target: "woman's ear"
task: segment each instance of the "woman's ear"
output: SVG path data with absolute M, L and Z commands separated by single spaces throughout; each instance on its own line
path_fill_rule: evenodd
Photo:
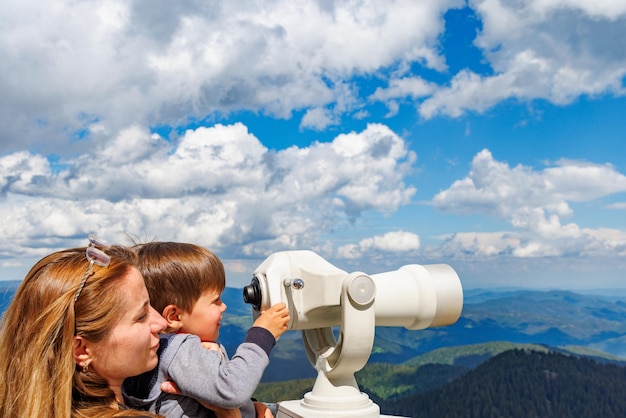
M 163 318 L 167 321 L 168 325 L 168 330 L 176 331 L 183 327 L 182 316 L 183 311 L 177 305 L 171 304 L 166 306 L 163 310 L 162 314 Z
M 85 369 L 88 367 L 92 360 L 91 351 L 88 345 L 88 341 L 84 337 L 80 336 L 74 336 L 73 345 L 73 357 L 75 362 L 80 368 Z

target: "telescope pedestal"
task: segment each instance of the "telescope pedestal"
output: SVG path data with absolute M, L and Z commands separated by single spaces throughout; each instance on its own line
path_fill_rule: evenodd
M 330 327 L 303 331 L 303 340 L 309 359 L 319 373 L 311 392 L 306 393 L 302 399 L 278 403 L 277 418 L 325 418 L 329 417 L 346 418 L 380 418 L 380 408 L 365 393 L 361 392 L 353 375 L 367 363 L 374 342 L 375 314 L 374 305 L 375 285 L 370 277 L 361 273 L 353 273 L 343 281 L 341 299 L 342 317 L 339 341 L 337 341 Z
M 342 410 L 338 408 L 328 409 L 316 409 L 304 404 L 304 400 L 293 400 L 279 403 L 276 418 L 310 418 L 314 417 L 327 418 L 331 417 L 342 418 L 377 418 L 381 417 L 378 406 L 372 403 L 369 408 L 355 409 L 343 409 L 347 405 L 341 405 Z
M 372 418 L 380 418 L 380 411 L 379 406 L 372 402 L 367 394 L 360 392 L 353 376 L 339 381 L 331 382 L 324 372 L 318 371 L 318 376 L 311 392 L 306 393 L 303 399 L 282 402 L 278 404 L 277 418 L 347 417 Z

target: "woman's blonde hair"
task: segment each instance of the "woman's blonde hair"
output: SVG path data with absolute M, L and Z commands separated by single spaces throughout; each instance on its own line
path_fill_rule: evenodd
M 163 313 L 164 308 L 170 304 L 174 304 L 185 311 L 190 312 L 204 291 L 215 291 L 221 293 L 225 287 L 225 274 L 223 264 L 215 254 L 206 248 L 187 243 L 171 242 L 149 242 L 142 244 L 138 244 L 133 247 L 138 256 L 137 265 L 145 281 L 151 304 L 159 313 Z
M 121 316 L 120 296 L 124 290 L 120 283 L 135 263 L 134 253 L 123 247 L 113 246 L 105 250 L 112 260 L 106 268 L 94 265 L 78 298 L 74 301 L 80 283 L 88 266 L 84 248 L 71 249 L 57 252 L 43 258 L 27 274 L 2 318 L 0 333 L 0 418 L 31 417 L 45 418 L 72 417 L 94 417 L 153 416 L 146 412 L 121 410 L 105 379 L 92 372 L 84 374 L 74 361 L 73 352 L 74 335 L 81 335 L 93 342 L 99 342 L 106 338 L 112 327 Z

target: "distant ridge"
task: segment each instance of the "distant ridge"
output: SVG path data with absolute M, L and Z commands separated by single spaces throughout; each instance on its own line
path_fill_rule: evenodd
M 379 403 L 384 413 L 414 417 L 480 418 L 499 417 L 521 418 L 532 417 L 552 417 L 601 418 L 623 417 L 626 410 L 626 367 L 614 364 L 602 364 L 593 360 L 550 351 L 546 352 L 524 349 L 515 349 L 503 352 L 441 388 L 421 394 Z
M 3 313 L 8 306 L 13 297 L 16 290 L 21 282 L 22 281 L 0 281 L 0 313 Z
M 405 362 L 402 364 L 409 365 L 418 366 L 426 364 L 437 364 L 458 365 L 471 368 L 475 367 L 494 356 L 506 351 L 514 349 L 525 349 L 540 352 L 547 352 L 554 351 L 577 356 L 591 358 L 600 362 L 613 362 L 626 365 L 626 358 L 621 357 L 585 347 L 574 346 L 560 347 L 552 347 L 540 344 L 519 343 L 515 343 L 504 341 L 493 341 L 493 342 L 474 344 L 464 346 L 440 348 L 416 357 Z

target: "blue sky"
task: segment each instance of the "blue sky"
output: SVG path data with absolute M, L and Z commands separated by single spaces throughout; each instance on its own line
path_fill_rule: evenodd
M 623 288 L 626 260 L 626 0 L 540 0 L 306 1 L 208 2 L 126 1 L 38 2 L 4 2 L 0 10 L 0 214 L 0 280 L 20 280 L 37 259 L 57 249 L 85 245 L 87 233 L 95 232 L 115 243 L 129 244 L 129 237 L 194 242 L 214 250 L 224 261 L 230 287 L 246 285 L 255 267 L 274 251 L 312 249 L 342 269 L 375 274 L 409 264 L 448 263 L 457 270 L 464 287 Z

